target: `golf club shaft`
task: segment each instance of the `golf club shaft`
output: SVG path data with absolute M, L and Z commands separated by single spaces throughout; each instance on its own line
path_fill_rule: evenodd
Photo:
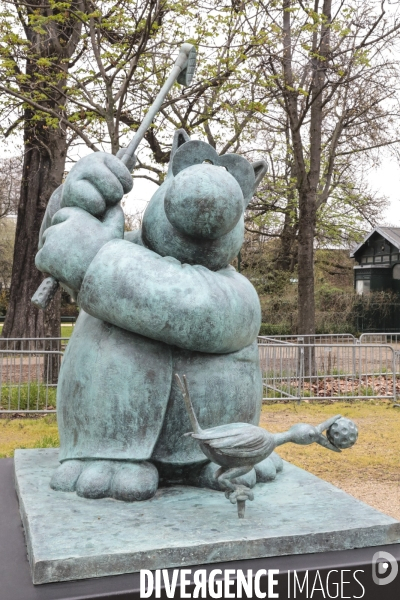
M 155 116 L 158 112 L 165 98 L 182 71 L 187 67 L 189 53 L 193 47 L 191 44 L 186 43 L 181 46 L 179 54 L 171 73 L 161 89 L 155 100 L 146 114 L 134 137 L 130 143 L 121 159 L 124 164 L 127 164 L 134 154 L 145 134 L 149 128 Z

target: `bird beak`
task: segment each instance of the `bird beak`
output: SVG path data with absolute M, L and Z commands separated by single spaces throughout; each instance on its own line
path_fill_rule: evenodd
M 324 447 L 333 451 L 337 452 L 341 452 L 341 450 L 329 442 L 329 441 L 324 435 L 320 434 L 316 440 L 315 441 L 315 442 Z
M 332 425 L 338 420 L 342 417 L 341 416 L 339 413 L 338 415 L 334 416 L 320 424 L 321 425 L 316 426 L 317 431 L 320 433 L 327 429 Z

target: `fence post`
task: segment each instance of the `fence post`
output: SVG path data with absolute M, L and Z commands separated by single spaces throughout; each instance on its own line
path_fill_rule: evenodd
M 298 380 L 298 398 L 297 403 L 300 404 L 301 402 L 302 394 L 304 387 L 303 381 L 304 379 L 304 337 L 297 337 L 298 347 L 298 371 L 299 375 Z
M 400 356 L 399 352 L 393 349 L 393 397 L 393 401 L 396 405 L 397 397 L 397 364 L 399 360 Z
M 356 371 L 356 349 L 354 345 L 353 344 L 352 353 L 352 371 L 353 377 L 355 377 Z

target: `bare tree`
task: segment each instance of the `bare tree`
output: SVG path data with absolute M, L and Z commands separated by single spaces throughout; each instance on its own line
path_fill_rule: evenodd
M 11 217 L 0 219 L 0 293 L 4 293 L 8 294 L 11 278 L 15 232 L 15 220 Z
M 280 137 L 283 166 L 279 183 L 281 190 L 286 187 L 286 202 L 283 213 L 287 222 L 286 231 L 296 234 L 298 273 L 298 332 L 305 334 L 315 332 L 314 276 L 314 249 L 318 228 L 318 216 L 329 218 L 329 210 L 343 210 L 337 202 L 347 196 L 347 206 L 359 207 L 368 218 L 367 201 L 368 195 L 357 175 L 360 168 L 360 156 L 364 160 L 376 158 L 376 150 L 384 146 L 395 148 L 400 140 L 398 121 L 400 112 L 398 104 L 398 66 L 393 57 L 400 27 L 400 22 L 396 11 L 386 12 L 387 4 L 384 0 L 379 4 L 370 0 L 349 0 L 333 5 L 331 0 L 316 0 L 312 3 L 282 0 L 282 3 L 262 2 L 270 32 L 264 58 L 261 65 L 266 85 L 279 92 L 269 108 L 270 130 Z M 280 210 L 277 197 L 270 199 L 271 210 Z
M 16 213 L 18 204 L 22 162 L 20 158 L 14 157 L 0 159 L 0 311 L 4 311 L 7 304 L 12 270 L 14 245 Z
M 22 161 L 20 157 L 12 157 L 0 159 L 0 293 L 4 301 L 9 290 L 11 278 L 13 259 L 15 231 L 16 217 L 22 173 Z
M 297 269 L 297 245 L 299 222 L 299 199 L 297 190 L 292 147 L 286 136 L 282 135 L 282 130 L 275 130 L 273 145 L 268 148 L 267 140 L 265 155 L 269 160 L 270 170 L 257 191 L 246 216 L 246 227 L 248 232 L 266 239 L 275 240 L 270 267 L 277 270 L 292 272 Z M 388 204 L 387 199 L 372 190 L 366 179 L 365 166 L 367 160 L 356 153 L 347 157 L 345 169 L 335 171 L 335 184 L 326 200 L 317 207 L 314 246 L 319 247 L 335 246 L 349 248 L 362 239 L 367 231 L 378 224 Z
M 19 157 L 12 157 L 0 159 L 0 221 L 6 217 L 16 216 L 19 198 L 19 194 L 21 182 L 22 170 L 22 159 Z

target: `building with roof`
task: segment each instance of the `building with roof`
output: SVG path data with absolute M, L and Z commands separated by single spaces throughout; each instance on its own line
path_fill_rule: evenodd
M 354 267 L 354 283 L 355 289 L 358 294 L 367 294 L 371 291 L 387 291 L 391 290 L 400 294 L 400 228 L 392 227 L 377 227 L 372 230 L 358 246 L 351 252 L 350 257 L 354 258 L 357 264 Z

